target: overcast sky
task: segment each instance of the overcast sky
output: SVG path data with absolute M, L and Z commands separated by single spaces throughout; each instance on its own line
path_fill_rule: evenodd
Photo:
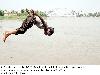
M 90 10 L 100 10 L 100 0 L 0 0 L 0 9 L 4 9 L 11 10 L 11 9 L 18 10 L 25 8 L 30 8 L 31 10 L 31 8 L 36 10 L 37 9 L 43 10 L 46 9 L 63 8 L 72 9 L 77 10 L 81 9 Z

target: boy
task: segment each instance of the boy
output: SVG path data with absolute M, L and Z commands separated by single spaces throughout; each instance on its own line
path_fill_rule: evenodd
M 18 35 L 19 34 L 24 34 L 27 30 L 28 29 L 32 27 L 33 25 L 33 24 L 37 26 L 38 28 L 43 29 L 44 29 L 44 34 L 50 36 L 54 33 L 54 28 L 50 27 L 49 28 L 47 24 L 42 17 L 37 14 L 32 10 L 28 11 L 26 12 L 28 12 L 28 16 L 27 17 L 23 22 L 21 26 L 21 27 L 18 28 L 10 31 L 5 31 L 3 34 L 3 41 L 5 42 L 8 36 L 10 36 L 12 34 Z M 41 20 L 37 20 L 37 16 L 38 18 Z M 41 25 L 42 23 L 42 27 Z

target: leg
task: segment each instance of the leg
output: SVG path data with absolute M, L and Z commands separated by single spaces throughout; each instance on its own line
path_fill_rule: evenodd
M 15 30 L 7 31 L 6 30 L 3 34 L 3 41 L 5 42 L 7 37 L 12 34 L 15 34 L 17 32 L 16 28 Z

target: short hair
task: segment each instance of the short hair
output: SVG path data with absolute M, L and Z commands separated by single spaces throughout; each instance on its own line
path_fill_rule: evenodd
M 54 33 L 54 28 L 50 27 L 47 28 L 50 29 L 50 34 L 46 34 L 50 36 Z

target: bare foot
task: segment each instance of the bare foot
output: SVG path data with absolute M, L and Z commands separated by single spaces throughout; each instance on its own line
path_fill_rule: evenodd
M 5 43 L 6 39 L 9 35 L 7 31 L 6 30 L 3 34 L 3 40 Z

